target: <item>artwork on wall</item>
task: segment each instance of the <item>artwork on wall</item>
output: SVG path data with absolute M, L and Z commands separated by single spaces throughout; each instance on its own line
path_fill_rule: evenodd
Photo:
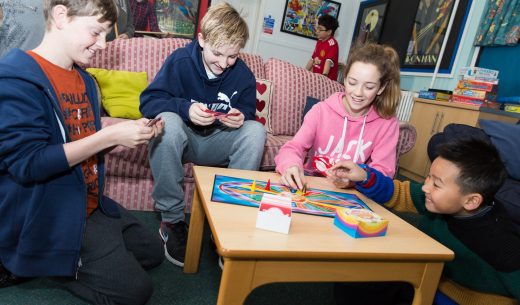
M 453 10 L 454 0 L 419 0 L 418 8 L 414 20 L 412 28 L 409 34 L 408 44 L 402 47 L 405 51 L 402 60 L 402 71 L 415 72 L 433 72 L 438 61 L 441 49 L 447 30 L 451 14 Z M 450 73 L 458 51 L 465 24 L 472 2 L 471 0 L 461 0 L 458 5 L 454 20 L 444 52 L 439 71 L 441 73 Z
M 140 1 L 134 0 L 130 0 L 136 33 L 147 35 L 158 35 L 172 37 L 195 38 L 200 18 L 207 10 L 208 4 L 208 0 L 144 0 Z
M 360 3 L 360 7 L 359 9 L 354 32 L 353 42 L 357 41 L 366 42 L 379 42 L 383 27 L 388 0 L 368 0 Z
M 330 15 L 336 18 L 338 17 L 341 4 L 335 1 L 317 0 L 287 0 L 285 8 L 281 27 L 281 31 L 284 32 L 312 39 L 317 39 L 315 28 L 319 17 L 323 15 Z

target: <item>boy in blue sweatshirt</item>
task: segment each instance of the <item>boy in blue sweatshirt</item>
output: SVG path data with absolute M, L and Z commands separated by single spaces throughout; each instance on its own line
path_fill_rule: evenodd
M 255 121 L 256 101 L 256 81 L 254 75 L 242 60 L 238 57 L 248 38 L 248 28 L 246 22 L 234 8 L 225 2 L 210 7 L 202 21 L 198 38 L 183 48 L 178 49 L 169 56 L 153 81 L 141 95 L 140 111 L 147 118 L 161 117 L 166 124 L 162 135 L 151 142 L 149 148 L 149 157 L 154 183 L 153 197 L 156 209 L 161 212 L 162 222 L 159 232 L 164 241 L 165 255 L 168 260 L 179 267 L 184 265 L 187 237 L 187 229 L 184 212 L 185 204 L 182 184 L 184 176 L 183 163 L 192 162 L 199 165 L 212 166 L 226 166 L 230 168 L 257 170 L 260 164 L 266 136 L 265 130 L 261 124 Z
M 117 11 L 113 0 L 44 0 L 46 30 L 42 43 L 32 51 L 13 50 L 0 60 L 0 185 L 0 262 L 1 280 L 15 282 L 16 277 L 61 277 L 60 283 L 67 289 L 91 303 L 100 304 L 145 304 L 153 292 L 151 279 L 145 270 L 161 263 L 164 257 L 161 240 L 144 227 L 133 215 L 103 194 L 105 172 L 103 152 L 118 145 L 129 147 L 145 144 L 162 132 L 163 123 L 147 128 L 148 119 L 129 121 L 101 129 L 100 107 L 94 81 L 78 64 L 87 65 L 95 52 L 106 47 L 105 39 L 116 19 Z
M 493 199 L 506 177 L 506 171 L 497 151 L 491 144 L 475 139 L 459 139 L 437 145 L 438 156 L 433 161 L 428 175 L 423 185 L 407 181 L 402 182 L 388 178 L 370 167 L 363 168 L 350 161 L 341 162 L 332 167 L 329 173 L 332 179 L 347 179 L 355 182 L 356 189 L 373 200 L 397 212 L 410 212 L 419 213 L 418 228 L 454 251 L 456 259 L 446 263 L 443 273 L 446 277 L 472 290 L 501 295 L 520 301 L 520 237 L 514 229 L 510 217 L 502 206 Z M 342 286 L 342 291 L 337 291 L 338 295 L 345 293 L 349 286 Z

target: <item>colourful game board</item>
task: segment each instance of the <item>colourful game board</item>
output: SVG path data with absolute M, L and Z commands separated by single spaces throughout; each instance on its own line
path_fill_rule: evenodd
M 291 196 L 292 200 L 292 211 L 302 213 L 330 217 L 334 217 L 335 213 L 337 207 L 350 208 L 361 208 L 370 209 L 364 202 L 355 195 L 331 191 L 315 189 L 308 189 L 304 195 L 300 191 L 294 192 L 289 187 L 273 183 L 268 183 L 264 181 L 254 180 L 218 175 L 216 174 L 213 189 L 211 201 L 226 203 L 257 207 L 259 206 L 263 194 L 266 193 L 285 196 Z

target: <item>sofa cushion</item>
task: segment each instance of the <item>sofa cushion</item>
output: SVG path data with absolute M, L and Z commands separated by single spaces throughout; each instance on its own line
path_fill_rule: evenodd
M 93 75 L 99 85 L 101 93 L 101 100 L 104 110 L 112 117 L 135 119 L 140 119 L 142 115 L 139 110 L 139 97 L 141 93 L 148 85 L 146 72 L 135 72 L 111 70 L 96 68 L 88 68 L 87 71 Z
M 272 91 L 272 83 L 268 80 L 260 79 L 256 78 L 256 120 L 262 124 L 263 124 L 267 132 L 271 133 L 270 112 L 271 107 Z
M 271 127 L 274 135 L 288 135 L 293 136 L 297 131 L 301 125 L 302 114 L 307 96 L 312 96 L 322 101 L 334 93 L 344 91 L 343 85 L 319 74 L 313 73 L 304 69 L 278 59 L 270 58 L 265 64 L 266 79 L 273 81 L 273 97 L 271 107 Z
M 264 151 L 260 167 L 260 170 L 267 171 L 274 171 L 276 165 L 274 159 L 278 152 L 281 147 L 288 141 L 294 137 L 290 136 L 274 136 L 268 132 L 264 148 Z
M 245 53 L 240 53 L 239 56 L 246 64 L 248 67 L 253 73 L 257 79 L 265 79 L 265 76 L 263 60 L 261 56 Z
M 305 105 L 303 110 L 302 117 L 302 121 L 309 110 L 316 104 L 321 101 L 318 99 L 313 97 L 307 96 Z
M 133 38 L 129 39 L 117 39 L 107 43 L 107 47 L 102 50 L 98 50 L 94 55 L 88 67 L 102 68 L 106 69 L 138 72 L 143 71 L 147 71 L 147 78 L 149 83 L 153 80 L 166 58 L 176 49 L 184 46 L 190 42 L 190 39 L 172 38 L 155 39 L 145 38 Z

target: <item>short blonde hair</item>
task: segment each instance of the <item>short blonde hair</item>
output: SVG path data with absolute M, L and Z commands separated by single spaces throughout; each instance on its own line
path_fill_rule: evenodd
M 68 10 L 67 17 L 83 16 L 94 16 L 101 15 L 101 18 L 97 21 L 102 22 L 109 21 L 113 25 L 117 19 L 117 7 L 114 0 L 44 0 L 43 5 L 43 10 L 47 29 L 49 29 L 52 23 L 51 10 L 58 5 L 64 5 Z
M 201 33 L 205 41 L 211 46 L 217 48 L 224 45 L 234 46 L 237 45 L 242 49 L 245 45 L 249 37 L 249 33 L 247 24 L 238 11 L 235 10 L 231 5 L 226 2 L 223 2 L 218 4 L 211 6 L 201 21 Z
M 361 62 L 375 65 L 381 75 L 380 85 L 385 87 L 382 93 L 376 97 L 373 103 L 375 111 L 383 118 L 389 118 L 395 115 L 400 99 L 400 61 L 397 52 L 391 47 L 387 45 L 381 45 L 373 43 L 356 45 L 350 52 L 345 70 L 347 75 L 352 65 L 356 62 Z M 345 82 L 348 80 L 345 77 Z

